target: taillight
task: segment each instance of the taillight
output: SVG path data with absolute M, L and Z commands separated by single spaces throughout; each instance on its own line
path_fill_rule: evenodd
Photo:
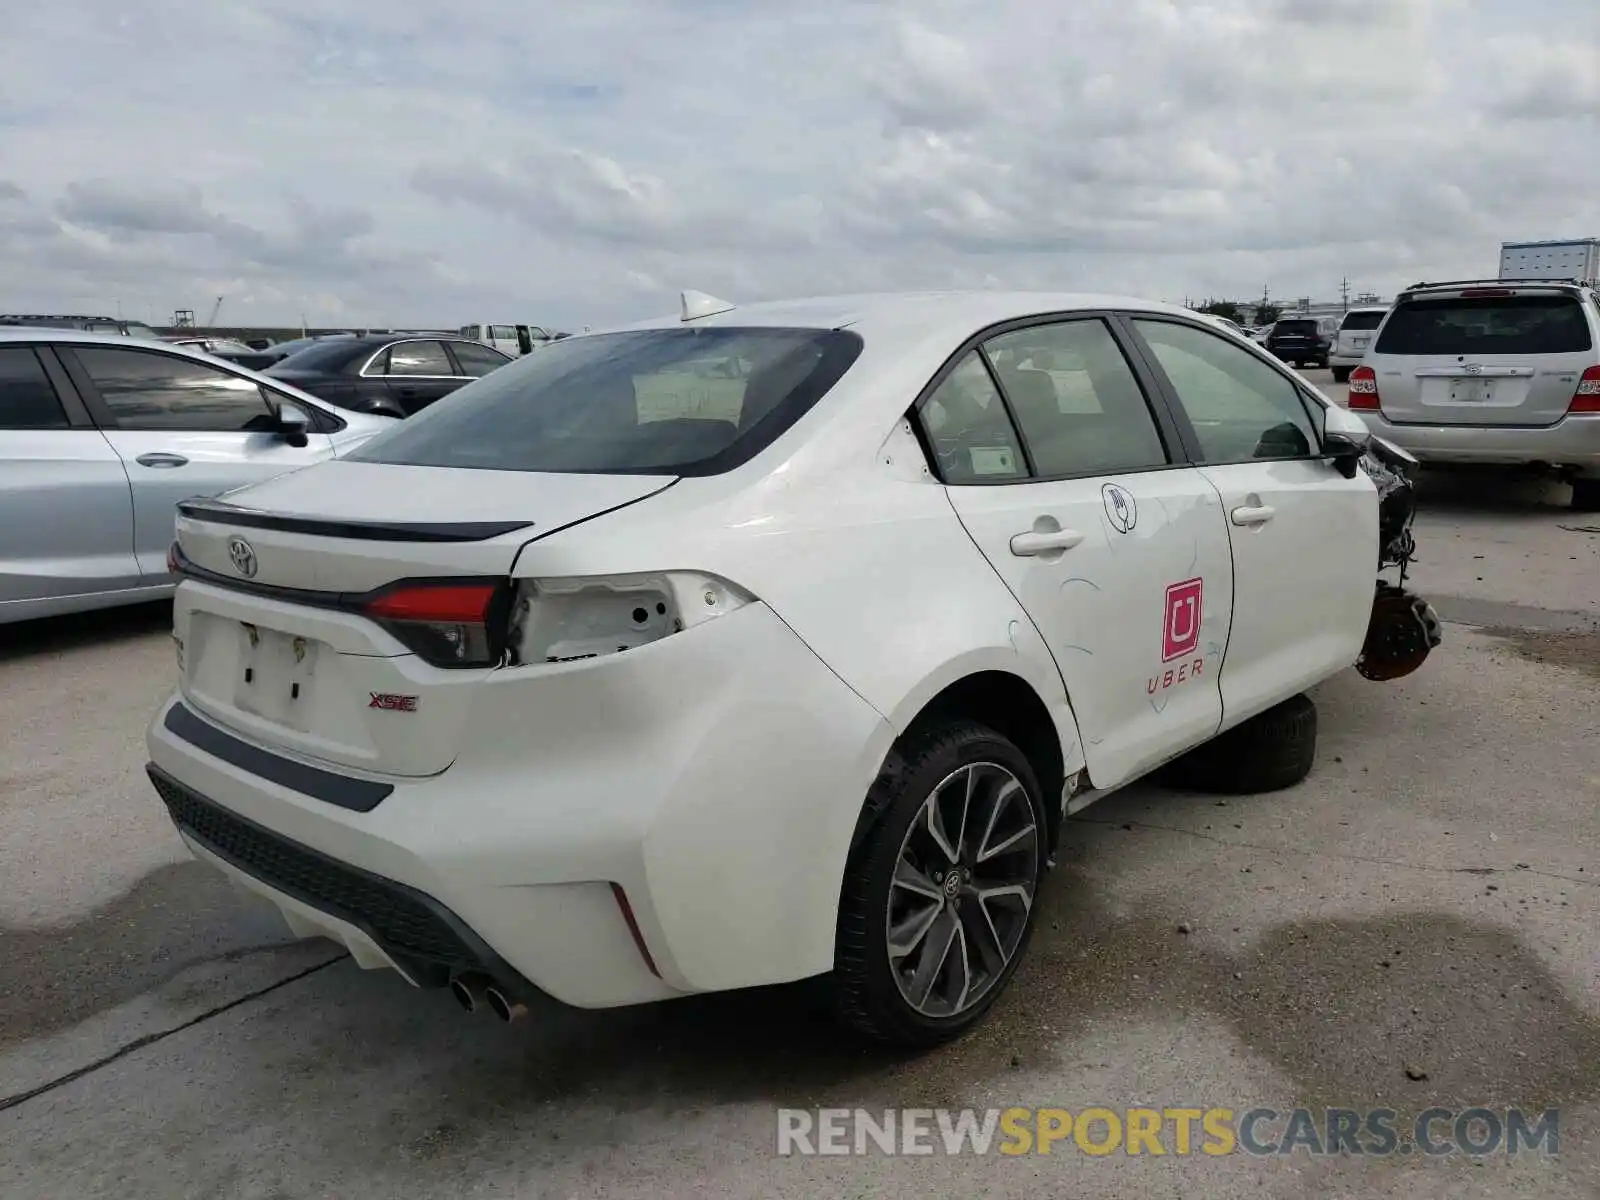
M 1600 365 L 1588 367 L 1583 374 L 1569 405 L 1568 413 L 1600 413 Z
M 1514 295 L 1513 289 L 1503 288 L 1467 288 L 1460 293 L 1463 298 L 1493 298 L 1510 297 Z
M 169 574 L 177 574 L 180 569 L 180 553 L 178 543 L 175 541 L 170 544 L 167 552 L 166 561 L 167 570 Z
M 1380 403 L 1375 373 L 1369 365 L 1359 365 L 1350 373 L 1348 384 L 1348 408 L 1357 411 L 1379 411 Z
M 386 588 L 362 602 L 361 610 L 432 666 L 454 668 L 499 666 L 504 656 L 511 591 L 505 580 L 451 580 L 447 581 L 402 581 Z

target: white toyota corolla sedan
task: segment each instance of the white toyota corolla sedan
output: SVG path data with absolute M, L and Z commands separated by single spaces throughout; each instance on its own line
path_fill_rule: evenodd
M 172 553 L 179 687 L 149 728 L 150 774 L 191 852 L 277 904 L 295 931 L 342 941 L 356 960 L 514 1018 L 538 995 L 590 1009 L 819 977 L 850 1024 L 876 1038 L 926 1044 L 960 1033 L 995 1002 L 1023 955 L 1062 822 L 1091 801 L 1163 766 L 1187 786 L 1260 791 L 1297 783 L 1311 767 L 1316 715 L 1303 690 L 1355 664 L 1372 679 L 1414 671 L 1439 637 L 1430 608 L 1402 586 L 1412 546 L 1406 462 L 1266 354 L 1185 309 L 1114 297 L 991 293 L 849 297 L 736 307 L 688 292 L 680 316 L 563 340 L 475 382 L 341 459 L 181 509 Z

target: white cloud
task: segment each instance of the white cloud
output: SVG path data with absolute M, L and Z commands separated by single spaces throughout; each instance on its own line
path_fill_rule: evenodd
M 1082 287 L 1178 298 L 1186 294 L 1333 294 L 1341 277 L 1382 292 L 1424 276 L 1491 270 L 1501 238 L 1600 235 L 1600 8 L 1590 0 L 1528 0 L 1505 6 L 1431 0 L 826 0 L 808 6 L 767 0 L 593 0 L 584 6 L 457 0 L 446 8 L 413 0 L 216 0 L 200 7 L 122 0 L 111 17 L 95 0 L 61 0 L 11 11 L 0 47 L 0 236 L 10 308 L 122 308 L 155 319 L 226 293 L 230 320 L 443 324 L 518 318 L 573 328 L 670 310 L 683 286 L 737 298 L 903 287 Z

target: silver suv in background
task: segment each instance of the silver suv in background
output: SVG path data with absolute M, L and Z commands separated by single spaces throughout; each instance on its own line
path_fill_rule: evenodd
M 1335 333 L 1328 361 L 1334 381 L 1342 384 L 1348 382 L 1352 370 L 1361 363 L 1370 345 L 1373 334 L 1380 325 L 1388 308 L 1379 306 L 1351 308 L 1346 312 Z
M 1572 483 L 1574 509 L 1600 512 L 1600 300 L 1592 287 L 1576 282 L 1493 280 L 1418 284 L 1398 296 L 1361 364 L 1349 376 L 1349 408 L 1361 416 L 1373 433 L 1401 446 L 1423 462 L 1537 465 L 1556 469 Z

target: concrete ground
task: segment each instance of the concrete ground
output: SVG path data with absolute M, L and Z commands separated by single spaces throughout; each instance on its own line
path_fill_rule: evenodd
M 916 1058 L 861 1053 L 811 1010 L 800 989 L 777 989 L 608 1013 L 538 1011 L 515 1027 L 462 1013 L 447 994 L 412 991 L 391 974 L 362 972 L 326 942 L 291 944 L 277 917 L 188 860 L 142 773 L 142 729 L 173 673 L 167 613 L 159 607 L 0 632 L 0 1177 L 6 1197 L 554 1197 L 1043 1195 L 1436 1197 L 1600 1195 L 1600 700 L 1600 528 L 1558 505 L 1565 490 L 1531 482 L 1429 473 L 1416 580 L 1448 621 L 1445 646 L 1410 680 L 1376 685 L 1349 673 L 1319 688 L 1321 754 L 1311 778 L 1288 792 L 1225 801 L 1137 786 L 1090 809 L 1069 828 L 1026 964 L 988 1023 L 960 1044 Z M 1560 1108 L 1560 1157 L 1088 1157 L 1063 1144 L 1051 1156 L 780 1159 L 775 1153 L 778 1106 L 1254 1107 Z

